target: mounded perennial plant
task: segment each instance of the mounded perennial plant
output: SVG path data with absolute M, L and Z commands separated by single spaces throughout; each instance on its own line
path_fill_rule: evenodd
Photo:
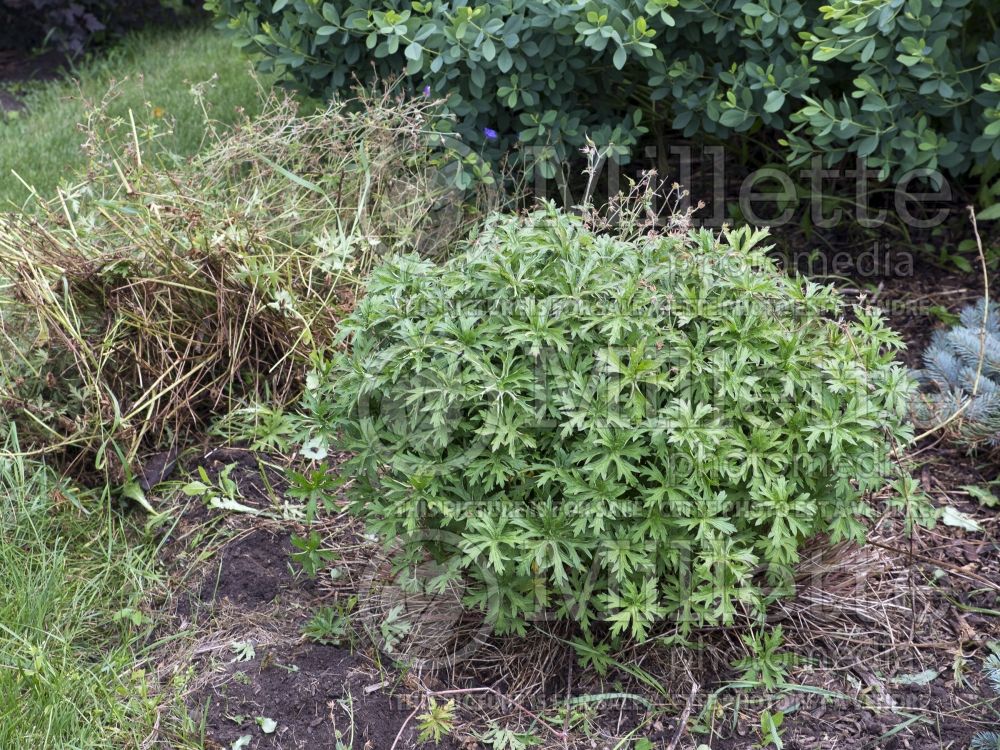
M 705 230 L 625 239 L 592 231 L 583 219 L 548 208 L 527 217 L 494 216 L 464 254 L 441 266 L 412 255 L 391 260 L 374 270 L 363 298 L 341 331 L 350 346 L 312 379 L 305 403 L 313 452 L 335 443 L 353 452 L 346 468 L 351 506 L 383 540 L 403 545 L 402 558 L 416 564 L 430 554 L 467 587 L 466 605 L 480 609 L 497 632 L 521 631 L 533 617 L 571 617 L 589 634 L 644 638 L 663 617 L 682 628 L 731 622 L 738 613 L 755 615 L 786 579 L 804 541 L 817 535 L 862 541 L 869 494 L 892 472 L 891 451 L 910 436 L 904 422 L 912 381 L 892 357 L 902 342 L 876 311 L 844 308 L 834 289 L 784 275 L 765 254 L 764 231 L 735 230 L 718 237 Z

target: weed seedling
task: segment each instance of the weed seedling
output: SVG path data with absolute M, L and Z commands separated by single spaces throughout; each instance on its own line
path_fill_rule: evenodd
M 339 483 L 335 476 L 324 470 L 315 470 L 307 474 L 291 471 L 287 474 L 291 486 L 286 494 L 290 497 L 302 501 L 305 506 L 305 520 L 307 524 L 312 523 L 321 507 L 325 510 L 334 507 L 335 499 L 333 494 Z
M 321 549 L 322 539 L 318 532 L 313 531 L 305 538 L 295 535 L 291 536 L 291 543 L 298 551 L 291 554 L 292 560 L 300 566 L 309 578 L 315 578 L 323 566 L 338 559 L 337 553 L 331 550 Z
M 743 636 L 743 641 L 750 649 L 750 655 L 736 661 L 733 666 L 743 670 L 741 682 L 758 682 L 771 691 L 785 681 L 788 669 L 796 664 L 795 654 L 780 651 L 783 644 L 783 632 L 780 625 L 772 630 L 765 632 L 752 632 Z
M 230 647 L 235 656 L 234 661 L 241 662 L 246 662 L 255 658 L 256 654 L 255 649 L 252 643 L 248 641 L 235 641 L 230 644 Z
M 402 617 L 403 608 L 403 604 L 397 604 L 387 612 L 380 625 L 380 630 L 383 642 L 387 651 L 392 652 L 396 647 L 411 630 L 412 624 Z
M 781 737 L 782 733 L 781 726 L 785 715 L 781 712 L 772 713 L 765 709 L 760 713 L 760 728 L 761 742 L 754 746 L 761 749 L 773 746 L 777 750 L 783 750 L 783 741 Z
M 320 608 L 304 627 L 303 635 L 311 640 L 324 645 L 342 646 L 346 642 L 351 641 L 350 614 L 357 602 L 357 597 L 352 596 L 345 602 L 335 607 L 326 607 Z
M 533 734 L 527 733 L 519 733 L 506 728 L 501 728 L 496 724 L 491 722 L 489 730 L 478 736 L 479 741 L 493 750 L 525 750 L 530 747 L 541 744 L 541 740 Z
M 432 740 L 435 744 L 439 744 L 442 739 L 453 731 L 455 718 L 455 700 L 449 700 L 445 703 L 438 703 L 433 697 L 429 699 L 428 709 L 417 717 L 419 730 L 418 741 L 425 742 Z

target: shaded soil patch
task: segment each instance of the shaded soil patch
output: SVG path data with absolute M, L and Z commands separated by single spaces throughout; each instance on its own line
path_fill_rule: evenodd
M 352 637 L 353 649 L 306 641 L 301 630 L 316 610 L 337 601 L 292 563 L 290 535 L 308 533 L 296 523 L 219 510 L 200 499 L 191 503 L 172 532 L 163 557 L 172 568 L 183 572 L 186 581 L 173 598 L 171 622 L 158 630 L 161 637 L 181 628 L 194 628 L 197 637 L 179 660 L 194 668 L 196 676 L 185 701 L 193 718 L 205 727 L 204 748 L 228 750 L 238 739 L 250 735 L 249 749 L 336 748 L 339 740 L 345 748 L 389 750 L 398 739 L 397 748 L 433 747 L 417 741 L 419 731 L 411 698 L 415 687 L 379 658 L 368 644 Z M 208 452 L 200 462 L 214 483 L 225 470 L 240 489 L 240 504 L 272 515 L 279 511 L 284 479 L 267 457 L 237 448 Z M 193 570 L 188 569 L 201 545 L 182 550 L 201 534 L 223 539 L 212 555 Z M 461 747 L 447 739 L 437 746 L 446 750 Z M 274 731 L 264 732 L 264 718 L 275 721 Z
M 0 83 L 52 80 L 58 76 L 67 62 L 66 54 L 53 50 L 37 53 L 21 49 L 6 47 L 0 47 Z
M 206 706 L 207 736 L 221 747 L 227 748 L 245 734 L 254 738 L 250 747 L 287 750 L 311 748 L 335 748 L 338 740 L 350 748 L 376 748 L 388 750 L 399 736 L 398 748 L 418 748 L 416 728 L 410 723 L 400 735 L 400 729 L 413 709 L 408 704 L 381 691 L 373 680 L 364 659 L 338 648 L 308 644 L 293 644 L 269 648 L 251 661 L 227 665 L 216 684 L 204 689 L 191 703 Z M 273 732 L 265 735 L 257 721 L 258 717 L 273 719 L 277 725 Z M 441 747 L 455 747 L 450 743 L 442 743 Z
M 37 54 L 20 49 L 0 48 L 0 113 L 23 110 L 24 106 L 18 94 L 18 85 L 33 82 L 54 80 L 61 75 L 67 60 L 65 54 L 52 50 Z
M 290 568 L 290 555 L 293 550 L 287 534 L 281 535 L 266 529 L 255 529 L 228 544 L 219 553 L 217 564 L 203 583 L 200 594 L 202 601 L 210 603 L 219 600 L 225 600 L 239 606 L 252 609 L 264 607 L 274 604 L 284 592 L 299 595 L 312 588 L 308 580 L 297 583 Z

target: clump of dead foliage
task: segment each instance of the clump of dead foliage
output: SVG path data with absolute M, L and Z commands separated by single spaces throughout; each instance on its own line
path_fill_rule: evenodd
M 224 131 L 208 123 L 206 148 L 194 160 L 184 161 L 159 150 L 156 124 L 109 118 L 99 106 L 86 125 L 91 164 L 87 180 L 45 201 L 30 215 L 11 215 L 0 221 L 0 276 L 5 284 L 0 315 L 5 352 L 0 363 L 0 400 L 6 430 L 15 427 L 27 451 L 50 454 L 78 475 L 98 470 L 104 479 L 128 483 L 142 452 L 172 446 L 236 400 L 263 397 L 279 404 L 293 395 L 310 354 L 330 342 L 344 311 L 352 306 L 355 286 L 379 257 L 399 251 L 437 255 L 468 230 L 476 212 L 451 190 L 441 171 L 440 135 L 430 130 L 427 102 L 368 96 L 305 115 L 291 99 L 272 97 L 261 117 Z

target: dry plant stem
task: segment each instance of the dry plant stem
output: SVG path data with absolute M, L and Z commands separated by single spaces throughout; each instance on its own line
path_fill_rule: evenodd
M 700 688 L 698 682 L 692 681 L 691 689 L 687 701 L 683 710 L 678 719 L 678 724 L 671 742 L 667 745 L 665 750 L 675 750 L 679 743 L 686 729 L 687 723 L 691 713 L 695 698 Z
M 985 342 L 989 309 L 990 294 L 988 270 L 981 238 L 978 230 L 978 226 L 974 208 L 970 205 L 966 207 L 970 217 L 977 246 L 978 255 L 983 277 L 983 319 L 980 330 L 980 351 L 972 389 L 972 396 L 944 421 L 914 438 L 912 442 L 916 443 L 942 429 L 960 417 L 969 406 L 973 398 L 977 395 L 985 358 Z
M 130 111 L 118 119 L 99 107 L 86 123 L 91 171 L 87 184 L 62 188 L 47 201 L 39 199 L 40 217 L 13 215 L 0 218 L 0 265 L 11 282 L 0 337 L 10 339 L 12 330 L 30 342 L 37 330 L 46 334 L 48 359 L 40 366 L 28 354 L 0 363 L 0 395 L 8 418 L 19 423 L 23 455 L 49 454 L 63 469 L 78 467 L 118 485 L 134 473 L 142 454 L 185 439 L 234 405 L 264 399 L 280 405 L 296 396 L 310 356 L 330 343 L 340 320 L 358 295 L 357 286 L 380 257 L 400 251 L 440 256 L 467 232 L 488 199 L 478 194 L 465 205 L 450 192 L 434 167 L 427 102 L 398 99 L 366 95 L 357 112 L 345 103 L 314 114 L 300 115 L 293 100 L 272 95 L 259 118 L 210 135 L 204 151 L 185 164 L 155 158 L 156 129 Z M 35 408 L 37 385 L 46 370 L 58 376 L 41 406 Z
M 490 687 L 481 687 L 479 688 L 455 689 L 429 692 L 424 695 L 418 705 L 406 718 L 400 728 L 394 740 L 390 750 L 395 750 L 410 722 L 424 704 L 427 697 L 446 697 L 460 695 L 490 693 L 507 702 L 531 718 L 537 723 L 544 727 L 565 744 L 568 736 L 565 731 L 556 730 L 537 715 L 509 697 Z
M 957 575 L 962 576 L 981 584 L 989 589 L 1000 592 L 1000 585 L 986 578 L 965 570 L 958 566 L 948 562 L 907 550 L 902 550 L 896 547 L 875 542 L 868 542 L 871 544 L 882 549 L 899 554 L 907 555 L 913 559 L 929 564 L 935 565 L 945 569 Z
M 410 722 L 415 716 L 418 711 L 419 711 L 423 701 L 406 717 L 406 718 L 402 724 L 389 750 L 396 750 L 398 744 L 403 734 Z
M 573 660 L 568 661 L 567 674 L 566 700 L 568 705 L 568 703 L 571 697 L 572 688 L 573 664 Z M 568 746 L 569 716 L 569 712 L 566 712 L 563 723 L 563 738 L 564 748 Z
M 554 728 L 539 716 L 508 696 L 503 694 L 491 687 L 480 687 L 478 688 L 455 689 L 431 692 L 428 695 L 435 697 L 443 697 L 468 694 L 483 693 L 489 693 L 510 704 L 526 715 L 536 721 L 539 725 L 543 726 L 559 740 L 566 740 L 566 734 L 562 731 Z

